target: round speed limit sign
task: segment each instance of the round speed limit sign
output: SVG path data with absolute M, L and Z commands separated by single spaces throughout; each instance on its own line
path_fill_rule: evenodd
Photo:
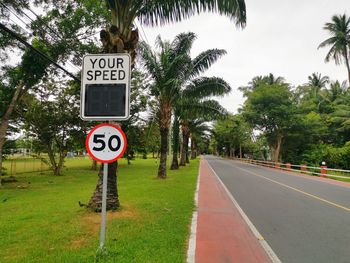
M 94 127 L 89 133 L 86 139 L 86 148 L 90 156 L 95 160 L 104 163 L 110 163 L 115 161 L 120 158 L 124 154 L 127 144 L 126 137 L 124 133 L 121 128 L 115 125 L 111 124 L 101 124 Z

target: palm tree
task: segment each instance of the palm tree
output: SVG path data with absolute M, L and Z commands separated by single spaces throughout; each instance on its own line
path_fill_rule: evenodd
M 303 99 L 309 100 L 308 104 L 312 101 L 315 106 L 317 105 L 317 110 L 319 111 L 320 110 L 320 106 L 324 101 L 324 97 L 326 86 L 329 82 L 329 77 L 327 76 L 323 76 L 319 73 L 312 73 L 312 75 L 308 76 L 308 83 L 305 84 L 302 92 L 307 96 Z
M 122 53 L 126 52 L 130 54 L 132 59 L 131 64 L 134 65 L 136 54 L 136 49 L 139 43 L 139 36 L 138 29 L 134 27 L 135 18 L 139 20 L 141 24 L 153 26 L 174 22 L 178 22 L 195 14 L 204 11 L 216 12 L 222 15 L 228 16 L 237 26 L 244 28 L 246 23 L 246 8 L 244 0 L 208 0 L 199 2 L 194 0 L 180 1 L 155 1 L 133 0 L 105 0 L 107 6 L 111 13 L 111 25 L 100 32 L 100 36 L 103 47 L 103 52 L 108 53 Z M 108 185 L 107 210 L 113 210 L 119 207 L 119 203 L 117 187 L 117 170 L 118 162 L 108 164 Z M 99 175 L 99 179 L 93 195 L 89 203 L 89 207 L 97 211 L 101 211 L 102 189 L 102 166 Z M 162 114 L 169 115 L 168 113 L 162 112 Z M 165 107 L 170 105 L 161 105 Z
M 270 75 L 264 76 L 262 81 L 267 84 L 270 85 L 276 85 L 274 84 L 278 85 L 283 84 L 285 83 L 285 79 L 282 77 L 276 77 L 271 73 L 268 74 Z
M 221 96 L 230 92 L 231 88 L 227 82 L 220 78 L 214 77 L 209 78 L 207 77 L 203 77 L 189 82 L 189 83 L 182 92 L 181 100 L 179 100 L 179 104 L 176 106 L 180 108 L 180 115 L 179 115 L 183 139 L 182 140 L 182 148 L 180 162 L 180 166 L 185 166 L 185 163 L 189 163 L 188 152 L 188 144 L 191 133 L 190 124 L 190 120 L 200 118 L 206 121 L 211 121 L 225 116 L 227 113 L 226 109 L 222 107 L 218 101 L 210 99 L 211 96 Z
M 150 84 L 151 94 L 156 98 L 158 109 L 158 116 L 161 141 L 160 152 L 160 163 L 158 171 L 158 178 L 166 178 L 166 163 L 168 147 L 168 137 L 173 107 L 179 97 L 182 80 L 191 65 L 190 62 L 189 52 L 195 37 L 194 33 L 178 34 L 173 42 L 163 42 L 159 36 L 156 43 L 160 50 L 158 53 L 152 51 L 151 47 L 145 43 L 141 43 L 142 59 L 142 64 L 153 80 L 153 83 Z
M 329 62 L 331 58 L 334 59 L 335 63 L 338 65 L 344 62 L 347 68 L 349 85 L 350 85 L 350 67 L 349 63 L 350 49 L 350 17 L 347 17 L 345 13 L 342 15 L 334 15 L 331 22 L 326 23 L 324 27 L 325 30 L 329 31 L 331 37 L 327 39 L 320 44 L 318 48 L 329 46 L 331 47 L 326 56 L 325 59 L 326 62 Z
M 204 120 L 200 119 L 195 119 L 197 120 L 191 120 L 189 123 L 190 130 L 191 134 L 191 159 L 195 159 L 197 157 L 198 153 L 197 151 L 198 151 L 197 147 L 198 145 L 198 141 L 203 140 L 203 138 L 205 138 L 211 130 L 210 128 Z
M 326 92 L 325 96 L 328 100 L 330 102 L 336 104 L 347 104 L 347 102 L 344 103 L 344 99 L 345 100 L 349 90 L 348 86 L 346 85 L 346 81 L 345 81 L 342 83 L 338 82 L 340 81 L 336 81 L 331 83 L 329 89 L 326 90 Z
M 190 132 L 187 119 L 190 117 L 195 118 L 201 116 L 193 116 L 193 115 L 202 111 L 202 114 L 214 114 L 215 116 L 222 111 L 222 107 L 217 103 L 205 100 L 212 96 L 219 96 L 230 92 L 230 87 L 223 79 L 215 77 L 199 77 L 199 75 L 206 71 L 214 63 L 221 57 L 226 54 L 226 50 L 216 49 L 209 49 L 201 53 L 190 61 L 191 65 L 185 75 L 177 102 L 174 106 L 174 110 L 173 141 L 173 159 L 171 169 L 178 169 L 178 164 L 177 153 L 179 149 L 179 125 L 181 125 L 183 140 L 182 151 L 180 165 L 184 166 L 186 161 L 189 162 L 187 154 Z M 196 107 L 196 112 L 192 112 L 193 107 Z M 208 108 L 208 105 L 212 105 L 212 108 Z
M 312 87 L 316 87 L 320 89 L 324 88 L 329 81 L 329 77 L 327 76 L 323 76 L 319 73 L 312 73 L 312 75 L 308 76 L 308 80 L 309 80 L 307 84 L 308 85 Z
M 271 73 L 268 74 L 270 75 L 262 76 L 257 76 L 252 79 L 253 80 L 248 83 L 248 86 L 243 86 L 238 88 L 239 91 L 243 92 L 243 96 L 246 97 L 259 86 L 265 84 L 270 85 L 277 84 L 281 84 L 285 83 L 285 79 L 282 77 L 277 77 L 277 78 Z

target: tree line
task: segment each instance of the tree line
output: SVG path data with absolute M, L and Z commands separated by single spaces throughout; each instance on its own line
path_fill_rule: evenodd
M 350 89 L 346 82 L 332 81 L 318 73 L 314 73 L 308 77 L 308 83 L 294 88 L 281 77 L 274 78 L 273 74 L 255 77 L 247 86 L 240 88 L 246 99 L 244 104 L 239 113 L 225 120 L 219 121 L 215 124 L 213 140 L 213 147 L 218 153 L 230 156 L 255 158 L 280 162 L 289 162 L 297 164 L 303 163 L 316 166 L 325 161 L 329 167 L 350 169 L 350 103 Z

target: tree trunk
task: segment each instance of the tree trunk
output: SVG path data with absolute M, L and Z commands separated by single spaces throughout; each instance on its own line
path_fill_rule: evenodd
M 185 164 L 188 160 L 188 154 L 189 130 L 188 124 L 187 122 L 183 122 L 182 124 L 181 122 L 182 136 L 183 137 L 182 144 L 181 157 L 180 162 L 180 166 L 185 166 Z
M 167 129 L 161 129 L 160 132 L 161 141 L 160 150 L 160 162 L 158 170 L 158 178 L 160 179 L 164 179 L 167 177 L 166 172 L 166 165 L 168 146 L 168 136 L 169 130 Z
M 185 147 L 186 141 L 186 136 L 184 132 L 182 130 L 182 142 L 181 153 L 180 162 L 180 166 L 185 166 L 186 160 L 186 145 Z
M 347 68 L 348 76 L 348 86 L 350 86 L 350 69 L 349 60 L 349 56 L 348 58 L 350 51 L 349 53 L 347 47 L 345 47 L 345 51 L 344 54 L 345 52 L 344 58 L 345 56 L 345 63 Z
M 164 99 L 160 101 L 160 111 L 159 124 L 161 141 L 160 150 L 160 164 L 158 170 L 158 174 L 157 178 L 161 179 L 165 179 L 167 177 L 166 172 L 166 165 L 168 149 L 168 140 L 169 130 L 171 119 L 171 114 L 172 110 L 171 103 L 169 100 Z
M 57 167 L 58 172 L 57 175 L 61 175 L 61 171 L 63 166 L 65 157 L 66 157 L 65 150 L 63 150 L 60 152 L 59 161 Z
M 194 138 L 193 137 L 192 135 L 191 142 L 191 159 L 196 159 L 196 143 Z
M 2 117 L 0 127 L 0 175 L 1 177 L 2 170 L 2 158 L 3 146 L 5 142 L 6 137 L 6 133 L 9 125 L 9 121 L 12 114 L 16 105 L 23 94 L 21 94 L 23 87 L 20 83 L 16 88 L 15 92 L 7 109 L 5 113 Z M 0 186 L 1 184 L 1 178 L 0 179 Z
M 120 205 L 117 187 L 117 171 L 118 163 L 116 160 L 116 162 L 108 164 L 107 190 L 107 211 L 114 210 L 118 209 Z M 101 212 L 102 204 L 102 197 L 103 175 L 103 164 L 101 164 L 98 176 L 98 181 L 94 193 L 89 202 L 88 207 L 89 208 L 96 212 Z
M 187 142 L 186 143 L 186 163 L 189 164 L 190 163 L 189 160 L 189 145 L 188 147 L 189 143 L 189 132 L 186 137 Z
M 239 149 L 240 159 L 242 159 L 242 147 L 240 143 L 239 145 Z
M 179 145 L 179 121 L 176 115 L 175 115 L 173 127 L 173 136 L 172 141 L 173 139 L 173 154 L 172 163 L 170 168 L 171 170 L 175 170 L 179 169 L 178 157 Z
M 172 162 L 170 169 L 172 170 L 176 170 L 179 169 L 178 154 L 178 152 L 177 151 L 173 151 L 173 155 Z
M 280 159 L 280 153 L 283 137 L 283 136 L 279 134 L 278 136 L 277 134 L 276 142 L 274 146 L 272 147 L 271 148 L 272 158 L 271 158 L 273 162 L 278 162 Z
M 55 176 L 59 175 L 59 171 L 57 170 L 57 166 L 55 158 L 55 155 L 53 150 L 51 146 L 52 143 L 50 142 L 45 142 L 49 158 L 51 166 L 51 169 L 53 173 Z
M 93 160 L 92 163 L 91 169 L 95 171 L 97 170 L 97 161 Z
M 235 148 L 230 148 L 230 157 L 233 158 L 235 153 Z

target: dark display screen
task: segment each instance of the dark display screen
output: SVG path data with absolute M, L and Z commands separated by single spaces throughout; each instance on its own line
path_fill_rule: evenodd
M 85 116 L 125 116 L 126 90 L 126 84 L 87 84 L 85 92 Z

